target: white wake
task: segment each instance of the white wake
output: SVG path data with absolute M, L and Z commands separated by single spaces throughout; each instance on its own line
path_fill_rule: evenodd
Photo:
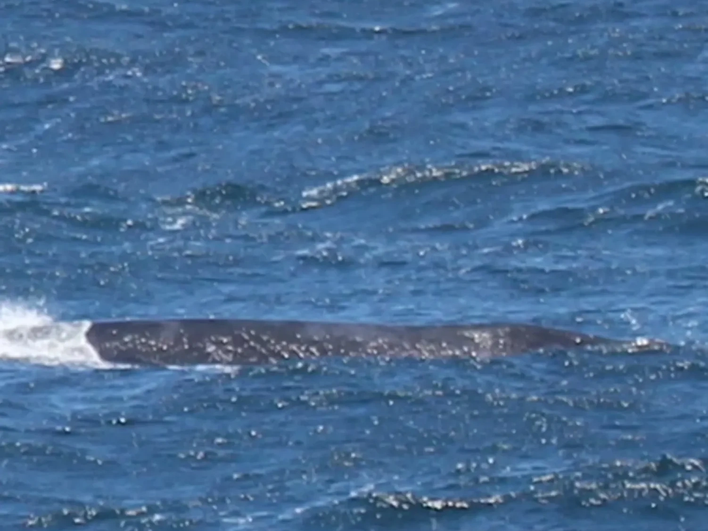
M 99 367 L 103 368 L 113 366 L 102 360 L 86 340 L 86 332 L 91 325 L 89 321 L 64 322 L 56 321 L 49 315 L 41 310 L 15 303 L 0 302 L 0 361 L 14 361 L 45 365 L 69 365 L 85 367 Z

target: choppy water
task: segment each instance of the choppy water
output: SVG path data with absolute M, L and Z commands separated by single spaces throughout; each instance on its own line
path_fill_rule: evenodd
M 532 530 L 702 529 L 707 498 L 708 417 L 705 314 L 708 246 L 707 9 L 695 1 L 639 1 L 377 2 L 235 3 L 212 1 L 125 3 L 38 0 L 0 2 L 0 216 L 0 528 L 84 529 Z M 523 321 L 619 337 L 654 336 L 678 345 L 668 353 L 599 355 L 587 352 L 537 354 L 482 363 L 466 360 L 326 360 L 242 369 L 117 369 L 100 363 L 83 339 L 81 325 L 56 325 L 56 334 L 28 343 L 12 333 L 18 326 L 117 317 L 209 316 L 422 323 Z

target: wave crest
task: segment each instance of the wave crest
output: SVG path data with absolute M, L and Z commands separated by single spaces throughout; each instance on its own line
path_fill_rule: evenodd
M 560 175 L 579 174 L 584 168 L 580 164 L 545 160 L 530 161 L 506 161 L 473 165 L 427 166 L 420 168 L 409 166 L 395 166 L 378 172 L 353 175 L 304 190 L 302 196 L 301 209 L 309 209 L 330 205 L 353 194 L 383 187 L 395 188 L 408 185 L 478 178 L 489 176 L 523 179 L 537 175 Z M 501 185 L 502 181 L 492 181 L 492 185 Z

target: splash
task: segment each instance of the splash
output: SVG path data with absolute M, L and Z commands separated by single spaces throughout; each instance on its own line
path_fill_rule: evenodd
M 110 366 L 99 357 L 86 340 L 85 333 L 92 323 L 88 321 L 58 322 L 52 319 L 50 315 L 37 309 L 15 303 L 0 302 L 0 361 L 18 361 L 44 365 L 67 365 L 85 367 L 104 368 Z

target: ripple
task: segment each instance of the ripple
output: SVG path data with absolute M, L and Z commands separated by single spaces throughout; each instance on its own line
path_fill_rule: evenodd
M 274 201 L 268 197 L 267 190 L 262 187 L 230 182 L 226 182 L 194 189 L 183 195 L 177 196 L 167 196 L 157 199 L 162 205 L 175 206 L 191 206 L 212 211 L 229 210 L 240 207 L 246 207 L 254 205 L 271 203 Z
M 705 478 L 704 460 L 689 457 L 680 459 L 665 455 L 650 463 L 623 461 L 602 464 L 596 469 L 573 470 L 545 475 L 527 477 L 523 486 L 519 488 L 493 481 L 484 476 L 470 477 L 465 480 L 465 487 L 456 484 L 455 491 L 474 491 L 478 494 L 445 496 L 423 493 L 424 487 L 406 491 L 389 491 L 372 486 L 359 492 L 353 492 L 348 498 L 335 500 L 327 507 L 310 508 L 303 515 L 307 526 L 339 525 L 353 528 L 382 529 L 404 525 L 420 525 L 421 521 L 429 521 L 431 525 L 446 528 L 461 520 L 469 525 L 475 522 L 504 521 L 499 509 L 504 506 L 503 514 L 518 515 L 526 514 L 526 525 L 535 529 L 536 519 L 547 517 L 549 505 L 562 509 L 580 508 L 589 509 L 605 506 L 614 506 L 628 514 L 643 510 L 649 505 L 660 513 L 669 514 L 691 506 L 700 509 L 708 499 L 708 483 Z M 663 469 L 670 469 L 671 473 L 656 473 Z
M 180 529 L 190 527 L 204 521 L 200 508 L 201 503 L 196 501 L 191 503 L 158 503 L 138 505 L 127 508 L 113 506 L 109 504 L 85 504 L 78 502 L 70 505 L 66 505 L 44 514 L 34 514 L 26 518 L 23 523 L 26 528 L 55 529 L 64 529 L 68 526 L 88 525 L 92 524 L 114 522 L 115 527 L 122 528 L 128 526 L 132 529 L 152 529 L 156 526 L 169 529 Z

